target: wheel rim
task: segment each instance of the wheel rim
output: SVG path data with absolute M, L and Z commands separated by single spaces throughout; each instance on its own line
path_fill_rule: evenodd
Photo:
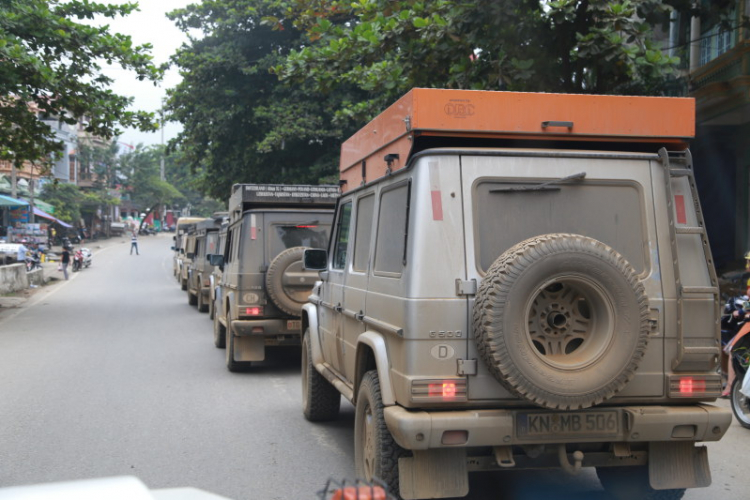
M 370 481 L 374 477 L 375 459 L 374 417 L 371 405 L 368 403 L 364 411 L 364 430 L 363 462 L 366 481 Z
M 567 370 L 579 369 L 596 362 L 608 349 L 614 338 L 614 308 L 608 295 L 597 285 L 584 277 L 574 276 L 564 276 L 545 282 L 529 300 L 527 311 L 527 337 L 532 347 L 532 351 L 543 361 L 554 368 Z
M 733 386 L 732 397 L 732 405 L 735 411 L 737 418 L 747 425 L 750 425 L 750 399 L 740 391 L 742 384 L 736 382 Z

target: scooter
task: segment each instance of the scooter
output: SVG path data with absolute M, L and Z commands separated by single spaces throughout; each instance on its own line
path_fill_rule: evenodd
M 735 376 L 729 392 L 731 407 L 735 417 L 742 427 L 750 429 L 750 398 L 740 391 L 750 363 L 750 324 L 747 320 L 750 316 L 746 318 L 745 313 L 750 311 L 750 303 L 747 296 L 733 297 L 726 303 L 721 322 L 722 343 L 725 351 L 729 356 L 729 361 L 732 365 Z M 738 314 L 738 318 L 733 314 L 736 310 Z
M 39 256 L 35 254 L 31 254 L 31 255 L 26 257 L 25 261 L 26 267 L 27 272 L 37 269 L 42 269 Z
M 83 258 L 83 267 L 87 268 L 91 266 L 92 262 L 92 254 L 91 250 L 85 247 L 81 247 L 81 251 Z
M 84 258 L 81 249 L 79 249 L 74 251 L 72 262 L 72 272 L 76 272 L 82 269 L 83 265 Z

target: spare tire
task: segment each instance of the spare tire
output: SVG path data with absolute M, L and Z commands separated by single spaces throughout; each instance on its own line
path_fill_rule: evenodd
M 266 290 L 272 302 L 282 311 L 293 316 L 300 316 L 302 307 L 306 303 L 316 281 L 320 279 L 317 271 L 304 271 L 303 258 L 306 247 L 293 247 L 285 250 L 277 255 L 270 264 L 265 278 Z
M 478 290 L 473 312 L 473 329 L 480 354 L 497 380 L 512 393 L 546 409 L 579 409 L 594 406 L 612 397 L 632 379 L 644 355 L 648 338 L 648 298 L 635 270 L 622 255 L 600 241 L 576 234 L 550 234 L 531 238 L 514 246 L 499 257 L 490 267 Z

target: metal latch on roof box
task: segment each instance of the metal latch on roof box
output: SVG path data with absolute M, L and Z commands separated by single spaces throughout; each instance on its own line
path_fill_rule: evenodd
M 475 295 L 477 291 L 477 285 L 476 280 L 469 280 L 467 281 L 459 279 L 456 279 L 456 295 Z

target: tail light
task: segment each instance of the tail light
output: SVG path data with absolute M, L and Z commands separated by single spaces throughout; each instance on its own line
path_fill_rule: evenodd
M 467 391 L 466 379 L 442 379 L 416 380 L 412 382 L 411 395 L 412 402 L 461 402 L 467 400 L 466 389 Z
M 680 375 L 669 377 L 669 398 L 716 398 L 720 396 L 722 388 L 720 376 L 710 375 Z
M 243 316 L 250 316 L 254 317 L 263 316 L 263 307 L 257 306 L 248 306 L 250 307 L 245 307 L 243 311 Z

